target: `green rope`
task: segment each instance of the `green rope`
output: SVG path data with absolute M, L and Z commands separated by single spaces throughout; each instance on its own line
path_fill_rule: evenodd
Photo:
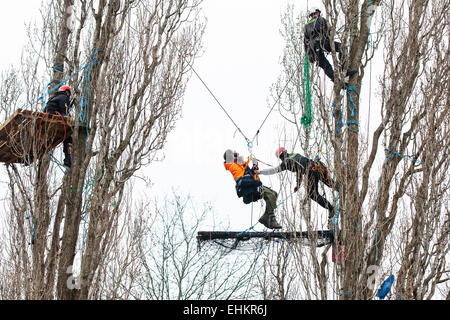
M 310 85 L 310 73 L 308 55 L 305 51 L 304 66 L 303 91 L 303 102 L 305 106 L 306 104 L 306 115 L 301 117 L 301 122 L 307 129 L 310 126 L 312 118 L 311 96 Z

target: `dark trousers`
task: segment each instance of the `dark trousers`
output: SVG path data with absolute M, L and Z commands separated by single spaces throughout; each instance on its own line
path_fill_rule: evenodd
M 325 74 L 330 78 L 330 80 L 334 82 L 334 72 L 333 68 L 330 63 L 325 56 L 324 50 L 325 51 L 329 53 L 332 51 L 330 43 L 328 39 L 322 42 L 323 43 L 316 42 L 314 50 L 315 54 L 315 57 L 318 62 L 320 67 L 324 70 Z M 335 41 L 334 43 L 335 45 L 335 50 L 338 54 L 338 57 L 341 62 L 342 60 L 342 55 L 340 49 L 340 43 Z
M 72 159 L 71 158 L 71 153 L 69 153 L 69 147 L 73 145 L 72 144 L 73 141 L 71 136 L 68 136 L 63 142 L 63 152 L 65 156 L 66 162 L 71 164 Z M 52 114 L 58 114 L 55 112 L 49 112 Z M 65 112 L 60 115 L 65 116 L 66 116 Z
M 63 151 L 66 157 L 67 158 L 68 158 L 69 152 L 69 146 L 71 146 L 73 141 L 71 136 L 70 136 L 64 140 L 63 145 Z
M 329 210 L 329 217 L 335 216 L 334 215 L 335 210 L 332 204 L 325 198 L 321 195 L 319 193 L 318 187 L 318 183 L 320 179 L 320 174 L 318 171 L 308 170 L 307 173 L 307 191 L 310 198 L 315 201 L 321 206 L 326 209 Z

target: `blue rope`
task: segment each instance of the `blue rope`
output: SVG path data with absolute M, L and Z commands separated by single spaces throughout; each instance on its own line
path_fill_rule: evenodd
M 89 61 L 80 68 L 79 68 L 77 72 L 74 72 L 68 77 L 63 80 L 55 86 L 50 89 L 49 91 L 45 90 L 39 97 L 36 102 L 40 102 L 39 101 L 44 99 L 44 97 L 49 95 L 51 93 L 70 80 L 78 73 L 86 69 L 89 65 L 93 63 L 93 59 L 96 63 L 95 59 L 90 58 Z M 63 70 L 61 66 L 56 66 L 56 65 L 52 68 L 61 71 Z M 99 50 L 95 49 L 94 54 L 94 56 L 96 56 L 98 52 L 102 52 L 104 50 Z M 49 83 L 47 87 L 51 85 L 51 83 Z M 57 69 L 60 68 L 61 70 Z
M 338 190 L 337 195 L 336 212 L 334 217 L 333 218 L 333 224 L 334 226 L 338 225 L 339 217 L 339 192 Z
M 46 91 L 38 98 L 36 102 L 39 102 L 40 100 L 44 100 L 44 98 L 57 89 L 71 79 L 75 74 L 75 73 L 71 76 L 65 79 L 52 88 L 48 91 Z M 49 82 L 49 84 L 48 87 L 50 84 Z
M 340 131 L 340 129 L 338 129 L 344 126 L 344 123 L 342 121 L 342 113 L 340 113 L 340 114 L 337 126 L 336 131 L 339 135 Z M 335 109 L 336 107 L 336 103 L 333 103 L 332 106 L 332 111 L 333 109 L 332 113 L 333 117 L 337 118 L 336 117 L 336 113 Z
M 348 121 L 347 124 L 348 129 L 353 132 L 358 133 L 359 129 L 359 123 L 356 121 Z M 357 127 L 357 129 L 353 129 L 349 126 L 351 125 L 356 125 Z
M 90 91 L 89 93 L 90 87 L 90 79 L 91 71 L 93 70 L 94 66 L 98 64 L 97 57 L 102 56 L 98 54 L 104 50 L 99 50 L 95 49 L 93 54 L 87 66 L 84 70 L 85 72 L 83 92 L 79 103 L 80 109 L 79 119 L 81 123 L 85 123 L 86 130 L 85 151 L 87 153 L 87 138 L 89 135 L 89 131 L 88 127 L 89 121 L 89 111 Z
M 90 77 L 90 73 L 93 68 L 93 66 L 97 64 L 97 57 L 99 52 L 103 52 L 103 50 L 99 50 L 95 49 L 93 54 L 89 61 L 82 67 L 77 72 L 85 71 L 85 86 L 83 92 L 87 91 L 87 100 L 84 94 L 82 94 L 80 104 L 80 113 L 79 118 L 81 123 L 86 123 L 86 136 L 87 138 L 89 133 L 88 124 L 88 116 L 89 97 Z M 38 101 L 42 100 L 52 92 L 68 81 L 76 75 L 75 71 L 71 76 L 65 79 L 38 98 Z M 68 168 L 63 165 L 54 157 L 52 153 L 48 153 L 51 157 L 54 162 L 62 169 L 64 173 L 67 173 Z M 85 152 L 87 152 L 87 139 L 86 137 L 85 146 Z M 54 69 L 59 67 L 61 66 L 54 66 Z M 84 113 L 86 113 L 86 117 L 83 117 Z
M 93 65 L 97 64 L 96 57 L 99 52 L 103 52 L 103 50 L 95 50 L 93 54 L 94 58 L 91 58 L 89 62 L 79 69 L 78 72 L 88 69 L 87 74 L 85 77 L 87 85 L 87 88 L 89 88 L 89 83 L 90 73 L 93 67 Z M 38 98 L 36 102 L 42 100 L 51 93 L 58 88 L 74 77 L 78 73 L 74 72 L 70 76 L 63 80 L 55 86 L 48 91 L 46 91 Z M 61 170 L 65 173 L 71 170 L 65 166 L 58 161 L 50 151 L 48 153 L 52 161 L 56 163 Z M 31 244 L 34 244 L 36 233 L 36 217 L 32 216 L 29 216 L 25 218 L 28 219 L 33 218 L 33 230 Z M 82 116 L 83 114 L 83 105 L 80 101 L 80 121 L 84 120 Z M 63 67 L 60 65 L 56 65 L 52 67 L 54 70 L 63 71 Z M 90 181 L 86 181 L 85 194 L 87 193 L 87 187 Z M 88 106 L 89 98 L 89 91 L 87 101 L 84 105 Z M 86 202 L 82 208 L 86 210 Z M 85 234 L 86 232 L 86 218 L 84 228 L 85 226 Z M 84 235 L 83 244 L 83 248 L 85 241 L 85 237 Z M 87 138 L 86 140 L 86 153 L 87 151 Z M 88 133 L 88 128 L 86 124 L 87 135 Z M 84 101 L 84 94 L 81 100 Z M 19 119 L 23 120 L 22 115 Z M 87 115 L 86 117 L 86 122 L 87 124 Z M 50 82 L 47 87 L 50 86 Z
M 252 229 L 253 231 L 254 227 L 259 223 L 257 223 L 247 229 L 237 234 L 236 237 L 239 237 L 244 234 L 249 233 Z
M 352 97 L 351 92 L 352 91 L 357 93 L 357 89 L 354 87 L 348 87 L 347 90 L 347 92 L 349 99 L 348 107 L 351 112 L 351 117 L 354 117 L 355 115 L 356 106 L 354 102 Z M 352 108 L 350 108 L 350 104 L 352 104 Z
M 417 165 L 419 161 L 417 158 L 414 158 L 410 156 L 401 154 L 402 153 L 395 152 L 389 149 L 385 148 L 385 151 L 389 153 L 390 153 L 390 156 L 386 155 L 386 159 L 387 158 L 392 161 L 395 155 L 396 156 L 409 160 L 413 162 Z
M 64 68 L 63 70 L 63 65 L 54 65 L 53 68 L 55 71 L 59 71 L 63 72 Z
M 47 152 L 49 156 L 50 156 L 52 161 L 56 163 L 58 166 L 63 172 L 65 174 L 70 171 L 70 169 L 64 165 L 59 161 L 55 158 L 52 152 Z
M 336 129 L 336 131 L 339 135 L 341 131 L 340 128 L 344 127 L 344 125 L 346 125 L 349 130 L 353 132 L 358 133 L 359 130 L 359 122 L 355 121 L 347 121 L 346 124 L 342 121 L 342 113 L 340 113 L 339 118 Z M 335 109 L 336 107 L 336 103 L 333 103 L 332 106 L 332 114 L 335 119 L 336 117 L 336 113 Z M 356 129 L 354 129 L 350 127 L 352 125 L 356 125 L 358 128 Z M 353 107 L 352 116 L 353 117 L 354 115 L 354 111 L 356 107 L 356 105 L 354 109 Z

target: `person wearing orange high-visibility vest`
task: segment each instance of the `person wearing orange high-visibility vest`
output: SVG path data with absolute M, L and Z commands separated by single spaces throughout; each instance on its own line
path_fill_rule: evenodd
M 236 183 L 236 192 L 238 196 L 243 198 L 243 202 L 247 204 L 254 202 L 262 198 L 265 201 L 266 205 L 265 211 L 258 221 L 269 229 L 280 229 L 281 225 L 277 221 L 274 212 L 276 208 L 277 194 L 275 191 L 263 185 L 259 178 L 255 173 L 256 168 L 255 164 L 252 169 L 249 166 L 250 158 L 246 161 L 235 151 L 229 149 L 224 152 L 224 166 L 226 170 L 230 171 Z

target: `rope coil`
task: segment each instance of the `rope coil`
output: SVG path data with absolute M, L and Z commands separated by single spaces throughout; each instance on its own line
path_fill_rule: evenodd
M 301 122 L 307 129 L 310 126 L 312 119 L 311 93 L 310 88 L 310 75 L 309 62 L 308 55 L 305 51 L 304 62 L 304 71 L 303 92 L 303 102 L 306 107 L 306 115 L 301 117 Z

